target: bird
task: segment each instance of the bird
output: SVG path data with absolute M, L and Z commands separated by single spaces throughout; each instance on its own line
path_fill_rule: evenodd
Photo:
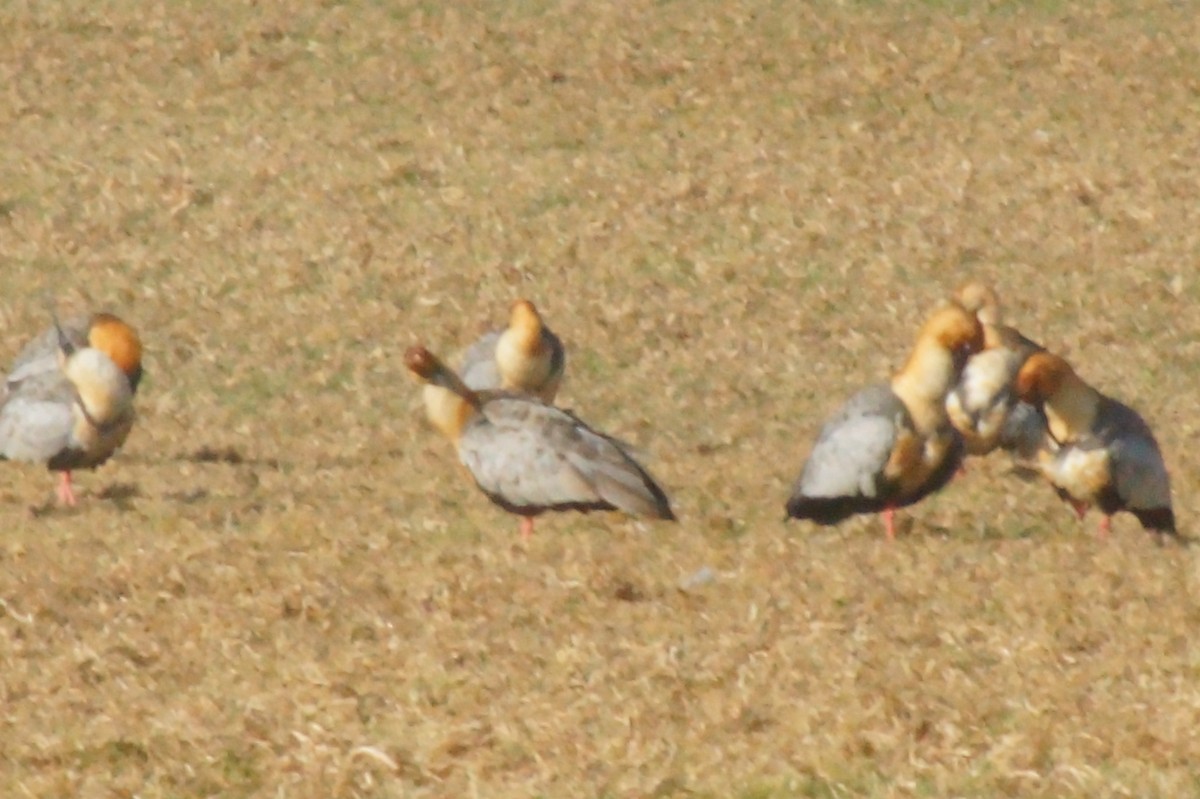
M 406 351 L 404 361 L 410 372 L 424 383 L 444 389 L 457 400 L 454 406 L 445 408 L 443 432 L 455 443 L 460 459 L 484 494 L 497 506 L 522 517 L 520 532 L 526 541 L 533 532 L 533 517 L 547 511 L 619 510 L 634 516 L 672 521 L 677 520 L 665 492 L 644 468 L 627 452 L 621 442 L 590 427 L 571 412 L 556 407 L 531 394 L 502 390 L 473 390 L 423 345 L 415 345 Z
M 1015 388 L 1016 376 L 1028 357 L 1044 348 L 1012 327 L 1002 324 L 999 300 L 993 289 L 981 283 L 971 282 L 960 288 L 953 299 L 967 311 L 976 314 L 984 331 L 984 348 L 968 360 L 957 383 L 947 396 L 946 409 L 949 420 L 963 437 L 966 453 L 977 456 L 987 455 L 999 447 L 1027 461 L 1034 457 L 1044 434 L 1045 420 L 1034 407 L 1017 399 Z
M 134 422 L 133 398 L 142 377 L 142 344 L 136 331 L 119 317 L 107 312 L 55 322 L 51 328 L 28 343 L 17 356 L 0 393 L 0 459 L 40 463 L 59 475 L 58 500 L 69 507 L 78 504 L 72 486 L 71 470 L 96 467 L 106 462 L 126 440 Z
M 983 346 L 983 330 L 975 315 L 954 304 L 933 312 L 922 327 L 907 362 L 888 384 L 872 385 L 856 393 L 823 425 L 786 504 L 787 518 L 808 519 L 822 525 L 834 525 L 856 514 L 883 512 L 887 539 L 895 539 L 895 509 L 913 504 L 944 486 L 956 472 L 964 453 L 962 438 L 946 418 L 945 397 L 956 381 L 967 358 Z
M 464 354 L 460 370 L 463 383 L 472 390 L 506 390 L 529 394 L 549 403 L 554 402 L 565 371 L 565 349 L 561 340 L 544 322 L 535 305 L 527 299 L 518 299 L 512 303 L 508 328 L 487 333 L 471 345 Z M 428 383 L 422 392 L 427 418 L 438 429 L 450 439 L 458 400 L 452 391 Z
M 1019 398 L 1041 409 L 1047 420 L 1047 435 L 1036 459 L 1039 470 L 1082 520 L 1091 506 L 1097 506 L 1103 515 L 1099 527 L 1101 537 L 1107 537 L 1111 529 L 1111 517 L 1119 511 L 1127 511 L 1161 541 L 1165 535 L 1178 536 L 1172 504 L 1169 478 L 1160 447 L 1146 421 L 1134 409 L 1104 394 L 1084 381 L 1064 358 L 1046 351 L 1032 355 L 1018 373 L 1016 385 Z

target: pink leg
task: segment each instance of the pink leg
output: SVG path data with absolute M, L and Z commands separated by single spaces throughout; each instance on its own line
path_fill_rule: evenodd
M 59 484 L 57 490 L 57 495 L 60 502 L 65 505 L 73 507 L 78 504 L 72 488 L 72 482 L 71 473 L 69 470 L 60 472 Z
M 1111 515 L 1104 514 L 1099 524 L 1099 537 L 1103 540 L 1107 540 L 1111 532 Z
M 522 515 L 520 525 L 521 542 L 527 543 L 530 539 L 534 530 L 534 521 L 532 517 Z
M 1083 520 L 1089 508 L 1089 504 L 1088 503 L 1071 499 L 1068 501 L 1074 510 L 1079 520 Z
M 891 507 L 887 507 L 883 512 L 886 536 L 888 541 L 894 541 L 895 537 L 895 509 Z

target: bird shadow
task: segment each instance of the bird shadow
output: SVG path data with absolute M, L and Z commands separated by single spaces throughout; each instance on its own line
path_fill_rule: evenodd
M 118 482 L 107 486 L 95 495 L 98 499 L 112 502 L 122 512 L 132 510 L 134 500 L 144 495 L 138 484 Z
M 97 500 L 111 502 L 120 512 L 127 512 L 133 509 L 133 501 L 145 495 L 136 483 L 118 482 L 109 485 L 91 495 Z M 29 506 L 28 510 L 32 518 L 39 519 L 50 515 L 63 516 L 71 516 L 82 512 L 83 502 L 74 506 L 62 504 L 56 496 L 51 496 L 41 503 Z
M 278 470 L 282 464 L 277 458 L 255 458 L 244 454 L 236 448 L 232 446 L 217 447 L 205 445 L 195 450 L 178 455 L 176 459 L 181 461 L 202 464 L 249 465 L 262 466 Z
M 1021 463 L 1013 462 L 1006 473 L 1025 483 L 1041 482 L 1044 479 L 1040 471 L 1035 467 Z

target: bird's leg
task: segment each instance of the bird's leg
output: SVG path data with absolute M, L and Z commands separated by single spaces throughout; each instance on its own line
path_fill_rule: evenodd
M 534 519 L 529 516 L 521 516 L 520 531 L 522 542 L 528 543 L 534 531 Z
M 888 541 L 894 541 L 895 537 L 895 509 L 889 506 L 884 509 L 883 514 L 884 519 L 886 536 Z
M 64 505 L 74 507 L 77 503 L 72 487 L 72 483 L 71 472 L 68 470 L 59 473 L 59 483 L 57 489 L 57 495 L 60 502 Z
M 1101 540 L 1108 540 L 1111 530 L 1111 516 L 1104 513 L 1099 524 L 1099 536 Z
M 1078 519 L 1082 522 L 1089 508 L 1089 503 L 1072 499 L 1067 500 L 1076 514 Z

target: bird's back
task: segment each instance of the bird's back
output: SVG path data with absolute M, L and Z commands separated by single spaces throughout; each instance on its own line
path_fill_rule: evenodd
M 466 349 L 461 359 L 459 373 L 466 386 L 474 391 L 497 390 L 501 388 L 502 379 L 496 361 L 495 353 L 497 344 L 501 335 L 501 331 L 491 331 L 482 336 Z
M 667 497 L 650 475 L 614 440 L 594 430 L 572 414 L 523 395 L 501 392 L 486 396 L 480 413 L 465 427 L 458 443 L 460 456 L 480 486 L 497 503 L 510 510 L 527 514 L 552 509 L 619 509 L 634 515 L 666 519 L 674 519 Z
M 57 330 L 52 326 L 38 334 L 23 347 L 16 356 L 5 380 L 4 393 L 8 393 L 18 384 L 36 376 L 48 374 L 61 374 L 59 359 L 59 342 Z M 75 316 L 60 323 L 63 332 L 73 345 L 80 348 L 88 345 L 88 332 L 90 325 L 90 316 Z
M 4 397 L 0 402 L 0 455 L 7 459 L 37 462 L 47 462 L 69 447 L 73 423 L 74 390 L 55 362 L 54 371 L 30 368 L 39 361 L 31 359 L 25 362 L 23 374 L 16 380 L 7 383 Z
M 826 515 L 835 521 L 870 509 L 880 498 L 880 479 L 898 436 L 899 427 L 909 422 L 906 407 L 887 385 L 874 385 L 857 392 L 823 425 L 810 454 L 794 487 L 788 506 L 789 515 L 821 521 Z
M 1150 509 L 1171 506 L 1169 477 L 1160 448 L 1147 422 L 1132 408 L 1110 397 L 1103 396 L 1098 409 L 1094 429 L 1095 437 L 1107 446 L 1116 490 L 1123 504 L 1130 509 Z

